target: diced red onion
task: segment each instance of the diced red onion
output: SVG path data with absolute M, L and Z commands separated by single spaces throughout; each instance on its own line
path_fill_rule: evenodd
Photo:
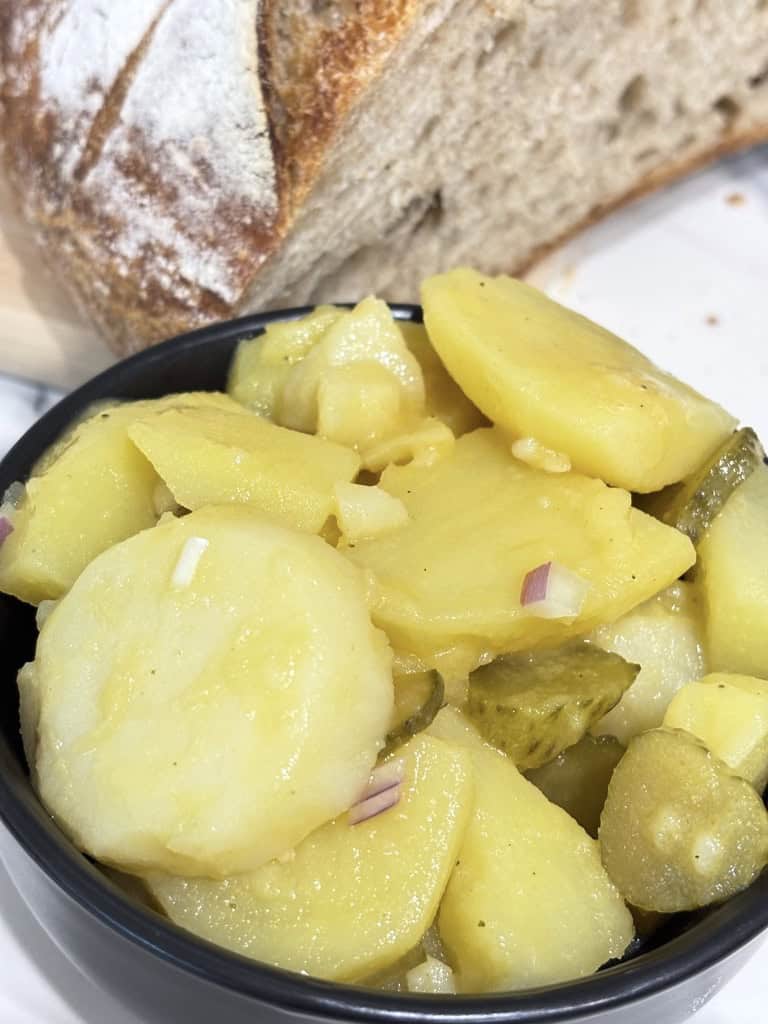
M 523 581 L 520 600 L 521 605 L 525 607 L 533 603 L 544 600 L 547 595 L 550 574 L 553 562 L 549 561 L 528 572 Z
M 371 819 L 396 805 L 400 798 L 400 783 L 397 783 L 354 805 L 349 811 L 349 825 L 355 825 Z
M 402 782 L 404 777 L 405 769 L 405 763 L 401 757 L 386 762 L 374 769 L 368 783 L 359 798 L 359 802 L 366 800 Z
M 4 516 L 0 516 L 0 546 L 14 530 L 13 524 L 9 521 L 11 520 Z
M 551 561 L 538 566 L 527 573 L 521 588 L 520 603 L 531 614 L 547 619 L 574 618 L 582 609 L 590 584 L 581 577 L 556 562 Z

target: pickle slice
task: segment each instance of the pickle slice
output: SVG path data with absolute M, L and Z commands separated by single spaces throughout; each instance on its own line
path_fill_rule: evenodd
M 445 702 L 445 689 L 443 679 L 436 670 L 395 677 L 395 702 L 392 722 L 381 757 L 387 755 L 416 734 L 428 728 Z
M 766 455 L 753 428 L 746 427 L 735 431 L 699 470 L 686 480 L 640 500 L 639 505 L 645 511 L 687 535 L 696 545 L 735 489 L 749 477 L 757 466 L 761 465 Z
M 616 705 L 639 672 L 639 666 L 629 663 L 619 656 L 582 641 L 559 648 L 503 656 L 470 674 L 467 713 L 485 739 L 510 757 L 521 770 L 537 768 L 556 758 L 563 750 L 577 743 L 592 725 Z
M 682 731 L 661 728 L 634 738 L 612 777 L 599 831 L 604 866 L 626 900 L 639 909 L 667 913 L 694 909 L 727 899 L 748 886 L 765 866 L 768 859 L 768 813 L 753 787 L 734 773 L 694 737 Z
M 614 770 L 624 754 L 624 746 L 613 736 L 594 737 L 586 735 L 575 745 L 565 750 L 547 764 L 529 771 L 527 777 L 549 800 L 562 808 L 574 818 L 593 838 L 597 837 L 601 811 L 605 802 L 609 783 Z

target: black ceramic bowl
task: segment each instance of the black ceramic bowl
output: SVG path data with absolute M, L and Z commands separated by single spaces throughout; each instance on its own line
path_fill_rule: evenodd
M 466 1024 L 488 1020 L 538 1024 L 572 1021 L 671 1024 L 685 1020 L 709 999 L 752 955 L 768 922 L 768 873 L 748 890 L 712 912 L 678 920 L 638 956 L 581 981 L 517 994 L 444 998 L 390 994 L 316 981 L 249 961 L 192 936 L 127 897 L 65 839 L 37 801 L 26 773 L 19 735 L 16 671 L 34 653 L 34 610 L 0 594 L 0 706 L 3 712 L 0 758 L 0 850 L 7 869 L 24 899 L 49 935 L 85 973 L 150 1024 L 184 1020 L 186 1024 L 252 1024 L 257 1020 L 305 1020 L 447 1022 Z M 0 494 L 13 480 L 26 479 L 33 464 L 70 421 L 94 401 L 110 398 L 153 398 L 175 391 L 224 388 L 232 352 L 239 340 L 259 332 L 269 322 L 295 318 L 308 311 L 299 309 L 223 323 L 167 342 L 116 365 L 74 392 L 44 416 L 19 442 L 0 465 Z M 418 307 L 394 306 L 399 319 L 421 320 Z

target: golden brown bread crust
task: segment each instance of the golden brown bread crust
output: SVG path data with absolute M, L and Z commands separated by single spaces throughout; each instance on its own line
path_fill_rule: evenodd
M 217 188 L 217 167 L 198 157 L 195 175 L 212 185 L 207 215 L 192 220 L 178 193 L 197 184 L 162 166 L 155 144 L 134 127 L 115 159 L 115 173 L 129 198 L 122 212 L 105 203 L 103 190 L 93 187 L 91 172 L 105 159 L 105 145 L 123 130 L 120 110 L 160 19 L 180 0 L 157 0 L 157 12 L 137 46 L 130 53 L 87 130 L 87 142 L 71 174 L 64 169 L 79 123 L 72 127 L 41 95 L 41 71 L 47 56 L 42 42 L 66 9 L 62 0 L 19 0 L 0 11 L 0 53 L 4 74 L 0 89 L 5 167 L 12 187 L 28 221 L 38 233 L 47 260 L 63 279 L 79 307 L 101 330 L 117 354 L 124 354 L 166 337 L 233 314 L 258 269 L 279 244 L 311 184 L 333 134 L 360 93 L 376 74 L 418 7 L 418 0 L 361 0 L 338 25 L 288 13 L 282 0 L 264 0 L 254 30 L 258 39 L 260 83 L 266 103 L 275 169 L 276 205 L 266 208 Z M 168 240 L 140 240 L 132 257 L 119 252 L 141 195 L 150 195 L 156 215 L 173 221 Z M 186 264 L 193 268 L 216 258 L 221 264 L 218 288 L 208 287 L 185 269 L 176 245 L 186 247 Z
M 144 7 L 154 10 L 112 81 L 105 83 L 95 115 L 83 101 L 83 121 L 69 122 L 41 95 L 41 77 L 52 26 L 77 2 L 87 7 L 90 0 L 17 0 L 0 6 L 1 107 L 5 165 L 17 196 L 41 240 L 46 257 L 62 277 L 85 314 L 98 325 L 116 352 L 122 355 L 165 337 L 237 313 L 260 267 L 272 256 L 278 260 L 283 242 L 359 98 L 365 95 L 424 8 L 424 0 L 342 0 L 324 7 L 315 0 L 261 0 L 253 32 L 259 46 L 258 81 L 268 117 L 268 151 L 274 166 L 274 203 L 266 205 L 223 188 L 216 163 L 193 155 L 187 178 L 158 157 L 158 146 L 120 118 L 123 106 L 158 25 L 190 0 L 146 0 Z M 746 132 L 732 129 L 712 148 L 648 175 L 625 196 L 595 209 L 571 234 L 603 214 L 717 156 L 768 138 L 768 124 Z M 125 256 L 137 205 L 144 196 L 150 196 L 154 218 L 170 221 L 168 242 L 154 236 Z M 199 186 L 203 194 L 199 216 L 189 216 L 187 193 Z M 103 189 L 117 179 L 127 198 L 121 207 L 114 188 Z M 233 8 L 260 0 L 219 0 Z M 66 161 L 73 149 L 78 157 L 73 171 Z M 548 243 L 536 253 L 533 262 L 554 246 Z M 175 68 L 169 67 L 169 88 L 173 89 Z M 210 263 L 219 268 L 211 286 Z M 103 173 L 108 160 L 112 160 L 111 176 Z M 101 190 L 93 183 L 102 174 Z
M 358 98 L 374 79 L 420 9 L 421 0 L 360 0 L 356 3 L 329 5 L 348 9 L 337 17 L 308 19 L 306 15 L 287 9 L 284 0 L 268 0 L 264 5 L 261 28 L 265 61 L 266 91 L 276 150 L 285 220 L 289 220 L 311 187 L 333 136 Z
M 71 120 L 42 96 L 41 79 L 47 55 L 42 41 L 49 38 L 67 8 L 60 0 L 25 0 L 3 7 L 0 24 L 1 55 L 4 72 L 0 90 L 5 165 L 9 179 L 25 215 L 39 235 L 46 258 L 63 276 L 78 305 L 94 320 L 120 354 L 193 326 L 230 315 L 244 289 L 281 236 L 279 210 L 273 202 L 253 202 L 223 186 L 218 169 L 204 152 L 186 151 L 187 167 L 170 166 L 177 153 L 162 154 L 154 141 L 122 117 L 124 100 L 160 21 L 178 0 L 162 0 L 136 47 L 132 49 L 115 79 L 104 88 L 94 88 L 101 105 L 87 124 Z M 156 220 L 166 219 L 165 235 L 137 233 L 135 243 L 125 244 L 130 223 L 145 198 Z M 104 182 L 96 181 L 108 158 L 112 161 L 111 176 L 101 176 L 125 194 L 125 207 L 105 201 Z M 196 189 L 208 199 L 204 217 L 189 218 L 189 195 Z M 214 260 L 217 266 L 216 288 L 205 285 Z M 73 168 L 72 153 L 81 150 Z M 173 101 L 159 96 L 158 103 Z

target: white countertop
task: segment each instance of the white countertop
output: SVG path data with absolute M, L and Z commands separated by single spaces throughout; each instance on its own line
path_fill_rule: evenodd
M 659 363 L 724 404 L 768 439 L 768 148 L 731 160 L 624 211 L 581 236 L 536 271 L 532 280 L 559 298 L 626 336 Z M 0 1024 L 167 1024 L 153 1021 L 137 1022 L 80 975 L 41 931 L 0 868 Z M 763 1024 L 767 1016 L 763 1005 L 768 952 L 765 945 L 748 967 L 697 1015 L 697 1024 Z M 4 367 L 0 361 L 0 454 L 56 399 L 56 394 L 41 386 L 1 376 Z

